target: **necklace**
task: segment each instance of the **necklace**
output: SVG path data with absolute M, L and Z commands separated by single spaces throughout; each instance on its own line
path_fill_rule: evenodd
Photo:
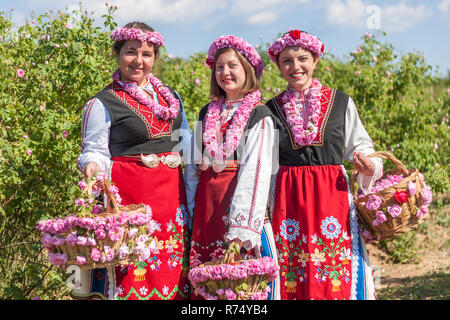
M 321 105 L 320 101 L 321 93 L 321 84 L 315 77 L 312 81 L 311 85 L 305 98 L 305 103 L 301 103 L 299 108 L 296 106 L 295 93 L 289 88 L 283 93 L 281 99 L 283 104 L 282 107 L 285 113 L 287 122 L 293 133 L 295 144 L 302 146 L 309 145 L 315 138 L 318 132 L 318 124 L 320 117 Z
M 221 111 L 222 106 L 226 101 L 224 97 L 218 99 L 210 102 L 204 121 L 203 142 L 211 157 L 219 162 L 222 162 L 230 156 L 237 148 L 248 120 L 251 112 L 256 104 L 260 102 L 262 97 L 261 92 L 257 90 L 245 96 L 241 104 L 236 111 L 233 116 L 231 123 L 226 132 L 225 142 L 223 141 L 220 129 L 217 124 Z
M 161 81 L 155 76 L 150 73 L 147 75 L 147 79 L 168 103 L 170 105 L 167 107 L 161 106 L 160 104 L 154 101 L 143 93 L 141 91 L 137 86 L 130 83 L 122 82 L 123 89 L 140 103 L 144 105 L 150 109 L 156 116 L 161 118 L 165 120 L 174 119 L 177 117 L 179 111 L 180 105 L 179 101 L 175 98 L 167 87 L 163 85 Z M 113 75 L 113 81 L 120 81 L 120 69 L 117 69 Z

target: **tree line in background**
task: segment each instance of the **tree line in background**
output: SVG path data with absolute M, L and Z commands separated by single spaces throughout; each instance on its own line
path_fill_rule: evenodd
M 64 280 L 67 275 L 49 264 L 40 241 L 40 234 L 35 228 L 38 221 L 45 218 L 69 215 L 73 209 L 73 201 L 79 189 L 77 183 L 83 176 L 76 168 L 76 160 L 80 152 L 81 132 L 81 114 L 84 103 L 110 82 L 117 65 L 112 55 L 109 33 L 117 26 L 112 15 L 117 8 L 107 6 L 107 13 L 102 16 L 104 27 L 96 27 L 91 14 L 80 9 L 77 21 L 66 14 L 49 12 L 31 18 L 23 26 L 14 26 L 8 13 L 0 12 L 0 270 L 0 299 L 64 298 L 67 293 Z M 449 134 L 448 111 L 450 107 L 450 74 L 439 79 L 420 53 L 398 53 L 392 45 L 367 32 L 362 38 L 362 43 L 343 61 L 329 54 L 321 58 L 315 73 L 323 85 L 344 91 L 352 97 L 357 106 L 359 114 L 378 151 L 390 150 L 410 168 L 419 168 L 435 193 L 446 193 L 449 188 Z M 186 59 L 174 57 L 163 50 L 161 60 L 156 64 L 154 73 L 166 84 L 177 90 L 183 101 L 191 129 L 200 109 L 208 102 L 210 70 L 204 64 L 206 52 L 199 52 Z M 265 65 L 261 83 L 264 102 L 285 89 L 286 83 L 266 52 L 268 43 L 261 43 L 258 48 Z

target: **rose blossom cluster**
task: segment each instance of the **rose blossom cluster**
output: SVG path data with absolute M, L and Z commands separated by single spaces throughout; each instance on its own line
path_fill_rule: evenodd
M 226 280 L 241 280 L 246 279 L 253 275 L 266 276 L 268 282 L 273 281 L 277 276 L 279 272 L 279 267 L 277 263 L 269 257 L 262 257 L 264 258 L 243 261 L 238 264 L 224 264 L 200 266 L 192 269 L 189 273 L 188 277 L 192 284 L 197 287 L 196 291 L 208 300 L 217 300 L 219 297 L 209 294 L 201 283 L 211 280 L 217 281 Z M 228 300 L 234 300 L 245 293 L 241 291 L 235 292 L 229 288 L 226 289 L 220 289 L 216 291 L 216 295 L 223 296 Z M 250 299 L 266 299 L 270 288 L 267 286 L 264 292 L 254 293 Z
M 163 36 L 158 32 L 144 32 L 140 29 L 136 28 L 117 28 L 110 34 L 110 38 L 114 41 L 131 40 L 138 40 L 142 42 L 149 42 L 157 45 L 158 46 L 163 46 L 165 40 Z
M 42 244 L 49 251 L 49 262 L 54 265 L 60 266 L 64 266 L 68 259 L 67 254 L 59 252 L 62 245 L 90 247 L 90 260 L 97 262 L 111 262 L 116 256 L 124 260 L 128 255 L 133 254 L 139 257 L 149 257 L 146 242 L 149 235 L 159 228 L 159 224 L 154 220 L 151 208 L 147 205 L 144 210 L 131 212 L 124 211 L 117 215 L 99 216 L 94 215 L 100 212 L 102 205 L 95 205 L 91 214 L 71 215 L 67 217 L 44 220 L 40 221 L 36 228 L 43 233 L 41 240 Z M 108 239 L 113 243 L 124 240 L 122 246 L 116 250 L 109 246 L 101 246 L 101 240 Z M 136 249 L 131 252 L 127 244 L 127 240 L 129 241 L 138 236 Z M 89 207 L 89 200 L 87 201 L 83 198 L 78 198 L 74 203 L 79 206 Z M 120 200 L 118 187 L 110 186 L 108 191 Z M 81 256 L 76 256 L 76 264 L 81 265 L 87 263 L 87 257 Z M 94 185 L 91 193 L 95 196 L 100 194 L 101 189 L 98 185 Z M 81 190 L 86 189 L 86 182 L 83 180 L 78 183 Z M 99 182 L 103 182 L 106 176 L 99 174 L 95 179 Z M 123 238 L 127 235 L 127 239 Z
M 228 264 L 212 265 L 208 265 L 201 267 L 197 267 L 191 270 L 188 275 L 189 279 L 192 283 L 198 283 L 210 280 L 221 280 L 225 279 L 230 280 L 234 280 L 245 279 L 252 275 L 263 275 L 267 276 L 269 281 L 274 280 L 278 274 L 279 270 L 279 266 L 269 257 L 264 257 L 260 259 L 247 260 L 235 265 Z
M 391 205 L 386 206 L 386 212 L 394 218 L 401 216 L 402 209 L 401 205 L 407 202 L 409 197 L 417 194 L 417 187 L 416 182 L 410 181 L 407 186 L 407 190 L 397 191 L 393 194 L 393 198 L 398 202 Z M 374 194 L 370 194 L 366 203 L 365 206 L 368 210 L 378 210 L 375 214 L 375 219 L 372 224 L 376 226 L 387 221 L 387 218 L 384 211 L 379 210 L 383 202 L 383 200 L 378 196 Z M 420 219 L 428 213 L 428 208 L 432 200 L 432 191 L 430 187 L 425 184 L 424 177 L 420 172 L 419 177 L 424 185 L 421 193 L 422 197 L 422 203 L 415 214 Z M 371 192 L 375 193 L 393 186 L 401 182 L 405 178 L 400 175 L 391 175 L 376 182 L 374 186 L 372 187 Z M 365 196 L 363 193 L 359 193 L 358 198 Z
M 254 68 L 259 78 L 262 74 L 264 66 L 261 58 L 257 51 L 253 48 L 251 44 L 239 37 L 231 35 L 224 35 L 216 39 L 211 45 L 209 49 L 207 58 L 205 63 L 212 69 L 214 64 L 214 59 L 217 51 L 223 48 L 233 48 L 239 51 L 250 63 Z
M 258 90 L 246 95 L 241 105 L 234 114 L 231 124 L 227 130 L 227 134 L 224 141 L 221 141 L 220 137 L 218 137 L 217 122 L 221 112 L 222 106 L 225 101 L 224 97 L 215 101 L 213 101 L 209 104 L 204 124 L 204 129 L 203 138 L 204 144 L 211 157 L 221 162 L 229 157 L 238 147 L 245 127 L 252 111 L 256 104 L 261 103 L 262 93 Z
M 298 46 L 306 49 L 312 52 L 318 56 L 322 56 L 324 49 L 324 44 L 316 37 L 306 32 L 298 30 L 292 30 L 288 32 L 271 44 L 268 51 L 270 57 L 275 63 L 277 60 L 277 56 L 287 47 L 293 47 Z
M 268 282 L 273 281 L 278 275 L 280 268 L 276 262 L 269 257 L 262 257 L 264 258 L 243 261 L 238 264 L 226 264 L 199 266 L 190 271 L 188 277 L 192 284 L 197 287 L 196 292 L 208 300 L 217 300 L 219 296 L 225 297 L 226 300 L 235 300 L 246 293 L 238 289 L 236 293 L 230 288 L 216 290 L 217 297 L 209 293 L 202 284 L 203 282 L 211 280 L 217 281 L 226 280 L 243 280 L 255 275 L 262 276 L 266 276 Z M 266 286 L 263 292 L 253 293 L 250 298 L 252 300 L 266 300 L 271 287 Z

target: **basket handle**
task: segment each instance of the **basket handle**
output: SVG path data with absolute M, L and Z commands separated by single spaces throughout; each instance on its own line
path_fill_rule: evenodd
M 409 174 L 409 172 L 405 165 L 390 152 L 386 151 L 378 151 L 371 154 L 367 155 L 368 158 L 371 158 L 376 157 L 392 161 L 399 170 L 403 172 L 404 176 Z M 355 189 L 356 179 L 358 173 L 356 169 L 353 169 L 352 174 L 350 185 L 351 191 L 355 198 L 356 200 L 357 196 Z
M 240 246 L 236 242 L 232 241 L 229 246 L 225 253 L 224 257 L 222 260 L 222 264 L 235 263 L 233 262 L 238 261 L 242 259 L 240 253 Z
M 85 194 L 92 195 L 92 190 L 94 186 L 98 186 L 100 185 L 106 197 L 107 212 L 111 212 L 116 214 L 120 214 L 120 213 L 119 205 L 116 198 L 114 194 L 112 194 L 109 190 L 112 185 L 112 183 L 106 179 L 101 182 L 94 180 L 88 182 L 85 188 L 82 193 Z

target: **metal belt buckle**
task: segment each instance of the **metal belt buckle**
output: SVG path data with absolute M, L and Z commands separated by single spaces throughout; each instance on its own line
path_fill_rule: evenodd
M 141 160 L 144 164 L 145 165 L 150 168 L 155 168 L 159 165 L 160 159 L 156 154 L 151 154 L 147 156 L 145 156 L 141 154 Z

